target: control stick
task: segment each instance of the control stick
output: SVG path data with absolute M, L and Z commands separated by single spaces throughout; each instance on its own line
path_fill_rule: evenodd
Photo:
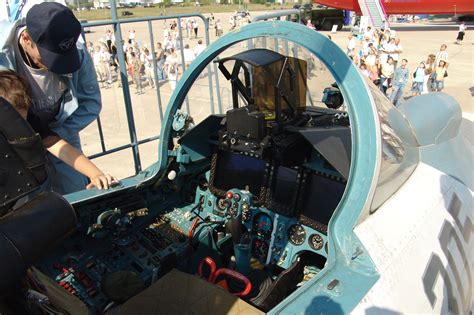
M 249 273 L 251 269 L 250 266 L 250 238 L 242 222 L 242 210 L 239 201 L 241 201 L 241 195 L 237 193 L 235 195 L 231 190 L 226 195 L 227 199 L 231 200 L 228 212 L 229 215 L 226 221 L 226 229 L 232 236 L 236 266 L 236 270 L 245 275 Z M 240 196 L 237 199 L 234 195 Z

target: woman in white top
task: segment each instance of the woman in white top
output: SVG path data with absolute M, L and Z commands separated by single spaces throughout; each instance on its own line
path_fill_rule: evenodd
M 167 73 L 168 79 L 170 85 L 171 91 L 175 90 L 178 78 L 178 58 L 176 53 L 174 49 L 172 49 L 174 48 L 170 49 L 170 54 L 167 56 L 165 65 L 167 69 Z
M 386 61 L 381 63 L 380 72 L 380 76 L 379 87 L 382 92 L 386 95 L 386 92 L 391 82 L 390 82 L 394 72 L 393 57 L 389 56 Z
M 461 45 L 462 42 L 465 34 L 466 27 L 464 22 L 463 22 L 459 25 L 459 29 L 456 41 L 456 44 Z

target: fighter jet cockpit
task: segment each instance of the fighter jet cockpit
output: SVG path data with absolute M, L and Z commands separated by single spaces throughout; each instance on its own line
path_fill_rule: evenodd
M 194 126 L 190 115 L 180 109 L 173 115 L 166 167 L 153 185 L 95 200 L 86 200 L 75 205 L 79 222 L 76 231 L 43 259 L 35 262 L 35 268 L 48 279 L 52 280 L 89 309 L 99 313 L 110 310 L 138 294 L 174 269 L 187 274 L 199 276 L 214 285 L 224 288 L 227 293 L 250 304 L 256 310 L 266 313 L 324 268 L 328 254 L 327 235 L 329 222 L 344 192 L 350 167 L 351 133 L 347 113 L 339 110 L 306 106 L 307 63 L 303 60 L 259 47 L 214 60 L 223 77 L 231 84 L 232 106 L 223 114 L 210 115 Z

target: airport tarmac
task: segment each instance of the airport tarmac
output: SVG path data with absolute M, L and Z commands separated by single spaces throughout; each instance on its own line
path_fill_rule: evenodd
M 474 28 L 468 28 L 462 45 L 454 45 L 457 34 L 457 27 L 452 23 L 408 24 L 393 24 L 392 28 L 396 29 L 396 36 L 400 38 L 404 50 L 400 57 L 408 59 L 411 72 L 415 69 L 419 62 L 425 60 L 428 54 L 437 52 L 442 43 L 448 44 L 449 60 L 448 76 L 446 79 L 444 92 L 453 96 L 460 104 L 464 112 L 474 112 Z M 122 92 L 117 81 L 109 88 L 101 88 L 103 107 L 100 117 L 105 141 L 101 144 L 97 124 L 93 123 L 81 132 L 82 143 L 85 154 L 92 155 L 101 152 L 102 145 L 108 150 L 130 143 L 130 138 Z M 144 94 L 135 94 L 135 85 L 130 85 L 133 112 L 137 138 L 140 141 L 160 134 L 161 122 L 159 105 L 161 99 L 161 112 L 165 113 L 167 104 L 172 92 L 168 82 L 164 81 L 160 83 L 159 95 L 144 82 Z M 196 123 L 200 121 L 212 112 L 218 112 L 221 107 L 223 111 L 231 105 L 230 86 L 221 75 L 219 78 L 220 88 L 216 90 L 214 71 L 212 71 L 214 105 L 212 109 L 208 78 L 204 77 L 197 80 L 188 95 L 188 102 L 191 114 Z M 93 160 L 103 171 L 122 178 L 134 175 L 134 160 L 130 148 Z M 329 72 L 317 60 L 308 78 L 308 85 L 314 105 L 320 104 L 322 90 L 332 82 Z M 141 44 L 150 47 L 150 37 L 148 31 L 148 23 L 122 24 L 122 37 L 127 40 L 129 30 L 136 30 L 136 40 Z M 158 140 L 141 145 L 139 149 L 142 170 L 157 161 L 158 152 Z M 333 41 L 345 50 L 350 31 L 345 30 L 332 34 L 328 32 L 320 32 L 326 35 L 331 35 Z M 95 43 L 105 38 L 105 30 L 112 27 L 92 27 L 92 33 L 86 35 L 86 40 Z M 163 41 L 164 21 L 152 22 L 154 33 L 154 42 Z M 230 13 L 220 13 L 214 15 L 216 19 L 221 19 L 225 35 L 228 31 L 230 26 L 228 22 Z M 246 49 L 246 42 L 234 46 L 226 55 L 230 55 Z M 184 31 L 182 40 L 193 49 L 197 43 L 197 39 L 188 39 Z M 204 39 L 203 24 L 200 20 L 198 39 Z M 216 39 L 215 30 L 211 27 L 209 32 L 211 43 Z M 405 91 L 405 96 L 410 96 L 411 77 L 410 82 Z M 285 50 L 286 44 L 279 42 L 280 49 Z M 299 57 L 304 59 L 309 57 L 303 52 Z M 220 95 L 221 105 L 217 101 L 217 91 Z M 253 17 L 265 12 L 252 12 Z M 168 26 L 171 20 L 166 20 Z M 184 103 L 183 108 L 188 107 Z

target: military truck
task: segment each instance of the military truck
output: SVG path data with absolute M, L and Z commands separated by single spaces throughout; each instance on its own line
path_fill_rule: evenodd
M 333 25 L 337 25 L 337 30 L 341 30 L 344 24 L 345 20 L 345 14 L 344 10 L 335 9 L 324 6 L 313 6 L 310 4 L 306 4 L 304 5 L 295 5 L 294 8 L 301 10 L 301 20 L 305 25 L 309 19 L 317 30 L 332 30 Z

